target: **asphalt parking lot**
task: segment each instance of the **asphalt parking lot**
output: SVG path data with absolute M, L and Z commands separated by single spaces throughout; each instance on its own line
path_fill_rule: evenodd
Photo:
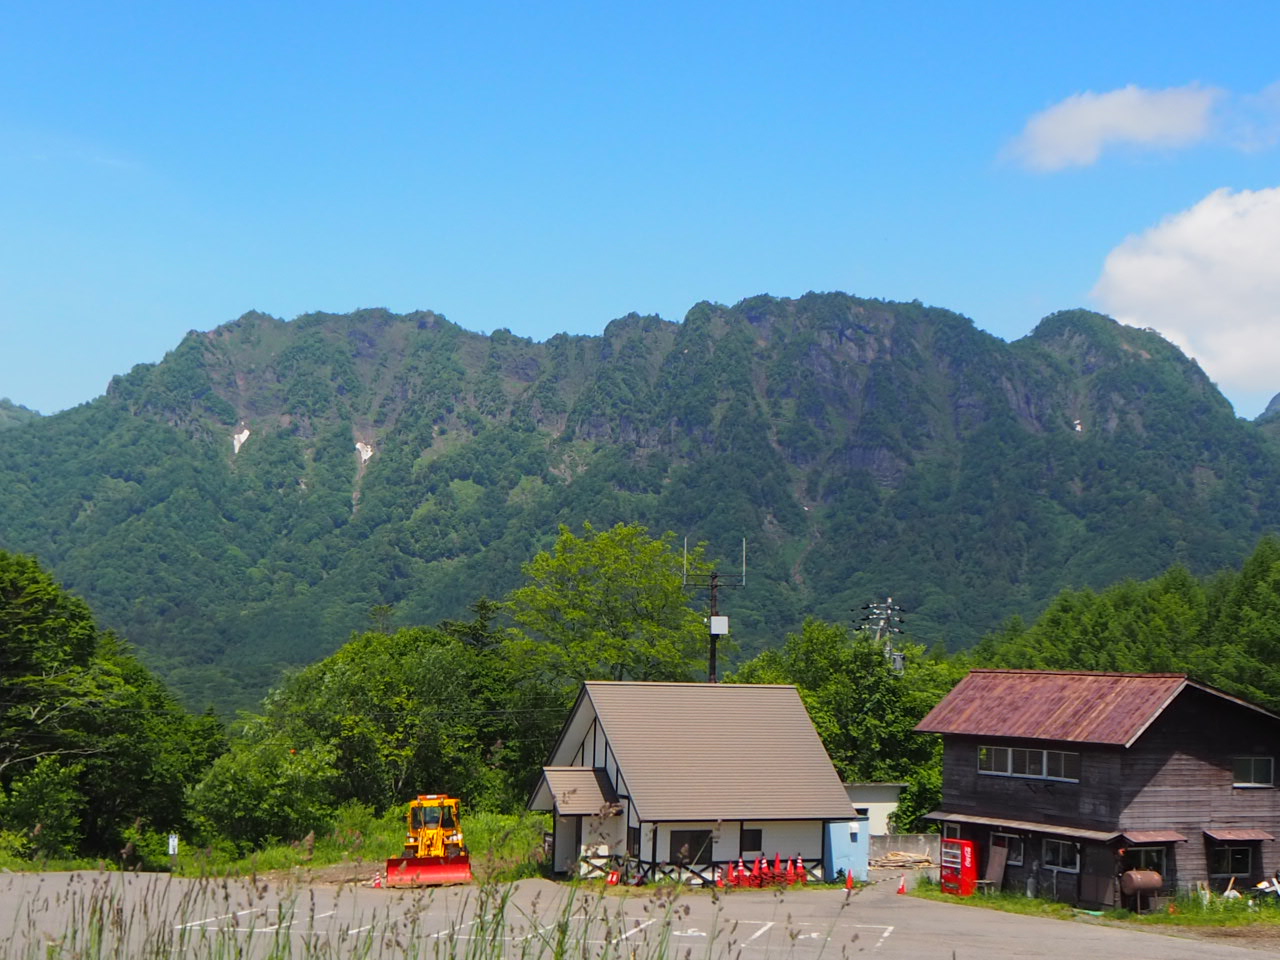
M 424 891 L 377 889 L 357 884 L 276 884 L 263 880 L 189 880 L 161 875 L 73 874 L 10 874 L 0 877 L 0 957 L 125 956 L 353 958 L 406 957 L 532 960 L 568 956 L 630 960 L 757 960 L 853 957 L 974 960 L 1033 958 L 1108 960 L 1221 960 L 1259 957 L 1258 949 L 1142 932 L 1103 925 L 1020 916 L 896 895 L 896 876 L 849 896 L 838 890 L 696 892 L 671 900 L 649 890 L 625 890 L 600 897 L 547 881 L 533 880 L 497 890 L 460 887 Z

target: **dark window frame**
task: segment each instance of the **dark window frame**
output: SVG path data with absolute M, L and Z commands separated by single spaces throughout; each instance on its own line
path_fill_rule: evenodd
M 1042 843 L 1042 864 L 1046 870 L 1075 874 L 1080 873 L 1081 865 L 1080 849 L 1078 844 L 1073 841 L 1050 837 L 1044 837 Z M 1071 853 L 1069 858 L 1060 855 L 1068 851 Z
M 990 846 L 995 847 L 1004 847 L 1007 851 L 1006 866 L 1023 866 L 1025 856 L 1025 845 L 1022 835 L 993 830 L 990 837 Z
M 1077 752 L 1042 748 L 1011 747 L 986 744 L 980 744 L 977 748 L 977 772 L 985 776 L 1000 776 L 1076 783 L 1080 781 L 1081 754 Z M 1061 772 L 1056 774 L 1049 772 L 1056 769 Z
M 670 831 L 669 852 L 669 862 L 681 866 L 706 866 L 712 862 L 713 850 L 713 838 L 711 829 L 674 829 Z M 688 855 L 680 853 L 687 845 Z M 701 855 L 704 859 L 698 859 Z
M 1246 789 L 1267 788 L 1274 787 L 1274 760 L 1272 756 L 1252 755 L 1241 755 L 1232 758 L 1233 787 Z

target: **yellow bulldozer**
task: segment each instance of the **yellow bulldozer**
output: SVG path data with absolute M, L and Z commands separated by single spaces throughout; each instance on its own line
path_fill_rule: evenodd
M 410 802 L 407 818 L 408 829 L 403 856 L 388 859 L 386 863 L 386 885 L 391 886 L 425 886 L 468 883 L 473 879 L 469 855 L 461 831 L 458 799 L 447 795 L 428 794 L 418 796 Z

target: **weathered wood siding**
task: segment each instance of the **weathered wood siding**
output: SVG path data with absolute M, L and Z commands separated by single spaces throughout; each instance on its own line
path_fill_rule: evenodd
M 1123 751 L 1119 748 L 1080 749 L 1071 745 L 987 738 L 947 737 L 944 747 L 943 772 L 943 806 L 950 811 L 1066 825 L 1103 830 L 1114 826 L 1121 810 L 1122 800 L 1120 769 Z M 1071 750 L 1081 754 L 1081 776 L 1077 783 L 981 773 L 976 769 L 979 745 L 990 745 Z
M 1129 748 L 980 737 L 946 736 L 943 763 L 943 807 L 950 812 L 1104 831 L 1174 830 L 1188 839 L 1167 845 L 1167 877 L 1185 888 L 1208 878 L 1210 841 L 1206 828 L 1262 830 L 1280 838 L 1280 789 L 1274 787 L 1233 787 L 1233 757 L 1262 756 L 1280 760 L 1280 722 L 1194 688 L 1184 691 Z M 979 745 L 1064 749 L 1081 754 L 1079 783 L 983 774 L 976 769 Z M 1272 875 L 1280 866 L 1280 841 L 1255 841 L 1254 879 Z M 1091 851 L 1083 864 L 1082 896 L 1093 901 L 1093 882 L 1086 877 L 1099 874 L 1104 858 Z M 961 835 L 988 844 L 991 828 L 964 828 Z M 1042 836 L 1027 834 L 1029 863 Z M 1010 869 L 1008 879 L 1018 879 L 1024 871 Z

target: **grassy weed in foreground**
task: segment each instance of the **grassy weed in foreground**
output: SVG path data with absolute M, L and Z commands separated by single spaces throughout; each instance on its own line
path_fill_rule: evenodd
M 348 960 L 665 960 L 695 960 L 739 956 L 743 943 L 756 929 L 721 920 L 719 898 L 712 898 L 712 917 L 690 920 L 690 905 L 681 888 L 658 889 L 623 898 L 601 896 L 582 886 L 536 881 L 521 894 L 512 883 L 409 893 L 350 886 L 280 890 L 253 878 L 185 880 L 164 875 L 139 875 L 115 872 L 47 876 L 13 875 L 0 881 L 0 960 Z M 793 923 L 783 894 L 772 900 L 778 928 L 772 953 L 783 958 L 792 953 L 804 924 Z M 704 931 L 703 940 L 677 942 L 675 933 L 694 923 Z M 836 918 L 830 918 L 825 935 L 828 940 Z

